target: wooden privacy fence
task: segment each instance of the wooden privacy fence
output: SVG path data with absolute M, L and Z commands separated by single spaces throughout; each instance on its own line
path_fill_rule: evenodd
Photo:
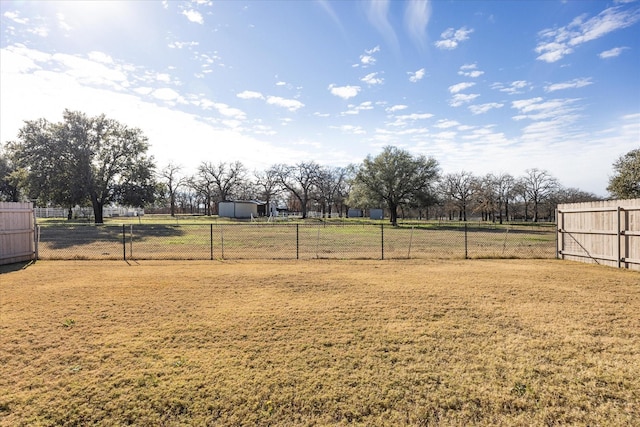
M 564 259 L 599 264 L 640 271 L 640 199 L 593 202 L 565 204 L 558 205 L 557 252 L 559 258 Z
M 32 204 L 28 202 L 0 202 L 0 265 L 32 260 L 36 259 L 35 219 Z

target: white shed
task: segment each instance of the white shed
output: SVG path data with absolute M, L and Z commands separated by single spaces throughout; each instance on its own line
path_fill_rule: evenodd
M 223 202 L 219 202 L 218 209 L 218 215 L 221 217 L 244 219 L 258 216 L 258 207 L 264 204 L 257 201 L 225 201 Z

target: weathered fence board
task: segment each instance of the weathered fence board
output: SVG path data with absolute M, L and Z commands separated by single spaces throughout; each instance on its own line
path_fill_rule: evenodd
M 557 239 L 558 245 L 557 252 L 559 258 L 584 262 L 601 264 L 621 268 L 640 270 L 640 199 L 629 199 L 567 204 L 558 205 L 558 232 Z
M 28 202 L 0 202 L 0 265 L 32 260 L 35 259 L 36 254 L 35 241 L 35 220 L 33 212 L 32 204 Z

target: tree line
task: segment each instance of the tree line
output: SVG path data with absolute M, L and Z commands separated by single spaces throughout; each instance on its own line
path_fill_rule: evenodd
M 416 156 L 400 148 L 388 146 L 377 156 L 367 156 L 361 164 L 344 167 L 323 166 L 313 161 L 302 161 L 296 164 L 276 164 L 264 170 L 250 172 L 242 162 L 201 162 L 193 175 L 184 174 L 182 165 L 171 163 L 158 169 L 153 158 L 147 154 L 149 144 L 141 129 L 129 127 L 104 116 L 90 117 L 81 112 L 64 110 L 62 122 L 52 123 L 44 119 L 26 121 L 15 139 L 0 147 L 0 201 L 36 200 L 39 206 L 67 207 L 71 218 L 72 207 L 92 205 L 96 224 L 103 222 L 102 207 L 113 204 L 146 208 L 151 211 L 170 213 L 216 215 L 218 202 L 230 200 L 259 200 L 300 213 L 304 219 L 312 209 L 324 217 L 345 216 L 350 206 L 361 209 L 385 208 L 393 225 L 402 217 L 435 218 L 466 221 L 470 216 L 497 222 L 517 220 L 529 221 L 553 220 L 556 204 L 598 200 L 599 196 L 574 188 L 563 187 L 548 171 L 532 167 L 518 177 L 505 173 L 494 173 L 478 176 L 468 172 L 443 173 L 434 157 Z M 615 198 L 640 197 L 640 148 L 623 155 L 613 166 L 615 175 L 610 179 L 608 190 Z

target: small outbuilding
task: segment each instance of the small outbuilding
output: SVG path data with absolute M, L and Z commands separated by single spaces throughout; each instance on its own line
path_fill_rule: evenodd
M 384 219 L 384 213 L 383 209 L 370 209 L 370 219 L 373 220 L 380 220 Z
M 261 211 L 264 216 L 265 203 L 257 201 L 224 201 L 218 203 L 218 215 L 222 217 L 242 219 L 246 219 L 259 216 L 259 211 Z
M 349 218 L 353 218 L 362 217 L 363 215 L 362 210 L 357 208 L 349 208 L 347 212 L 347 217 Z

